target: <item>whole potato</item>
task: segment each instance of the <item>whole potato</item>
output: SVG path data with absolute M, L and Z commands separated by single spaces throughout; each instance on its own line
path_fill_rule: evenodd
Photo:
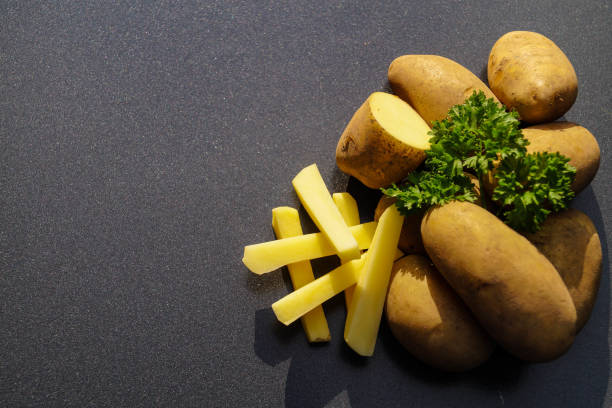
M 576 170 L 576 174 L 571 186 L 572 190 L 577 194 L 588 186 L 598 171 L 600 159 L 600 150 L 597 140 L 586 128 L 570 122 L 555 122 L 532 126 L 522 129 L 523 135 L 530 142 L 526 148 L 528 153 L 545 152 L 553 153 L 557 152 L 569 158 L 569 162 Z M 483 180 L 483 188 L 490 197 L 498 183 L 492 170 Z
M 549 216 L 542 226 L 541 230 L 535 233 L 525 234 L 526 238 L 544 254 L 557 270 L 568 289 L 576 308 L 577 316 L 576 331 L 580 331 L 590 317 L 595 301 L 601 276 L 602 250 L 599 236 L 595 227 L 587 215 L 576 209 L 568 209 Z
M 393 268 L 385 307 L 385 311 L 390 328 L 397 340 L 414 356 L 428 364 L 446 371 L 464 371 L 476 367 L 488 359 L 494 348 L 490 338 L 478 324 L 466 306 L 448 285 L 426 257 L 418 255 L 408 255 L 395 262 Z
M 497 99 L 491 90 L 475 75 L 466 68 L 454 61 L 444 57 L 435 55 L 405 55 L 397 58 L 390 65 L 388 72 L 389 83 L 395 94 L 406 101 L 430 124 L 434 121 L 445 119 L 452 106 L 463 103 L 475 91 L 483 91 L 488 98 Z
M 558 152 L 570 159 L 569 164 L 576 168 L 576 175 L 571 187 L 574 192 L 578 193 L 584 189 L 591 182 L 598 170 L 600 159 L 600 149 L 596 139 L 587 129 L 574 123 L 568 122 L 553 122 L 524 128 L 522 131 L 525 137 L 530 143 L 527 147 L 528 153 L 539 152 Z
M 398 244 L 398 248 L 406 254 L 426 254 L 422 242 L 420 229 L 424 212 L 417 212 L 411 215 L 405 216 Z M 385 209 L 396 202 L 396 199 L 382 194 L 375 210 L 374 216 L 374 220 L 378 221 Z M 474 191 L 478 198 L 475 203 L 480 204 L 481 200 L 480 193 L 480 184 L 477 177 L 469 173 L 464 173 L 471 181 L 474 187 Z
M 578 88 L 577 76 L 571 63 L 564 53 L 553 41 L 538 33 L 526 31 L 514 31 L 506 34 L 497 40 L 490 53 L 487 68 L 489 85 L 494 94 L 510 109 L 516 109 L 523 121 L 530 123 L 540 123 L 553 121 L 567 112 L 573 104 L 577 96 Z
M 552 264 L 525 238 L 507 226 L 495 216 L 477 205 L 465 202 L 452 202 L 444 206 L 431 208 L 423 219 L 421 230 L 424 247 L 434 264 L 450 285 L 464 301 L 487 332 L 503 347 L 512 354 L 526 361 L 545 361 L 553 359 L 564 353 L 573 342 L 577 316 L 572 299 L 562 279 Z

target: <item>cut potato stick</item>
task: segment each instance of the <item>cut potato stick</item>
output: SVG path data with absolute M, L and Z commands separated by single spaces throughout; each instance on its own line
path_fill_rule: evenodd
M 351 304 L 348 311 L 344 334 L 345 341 L 354 351 L 363 356 L 371 356 L 374 350 L 393 262 L 393 256 L 396 251 L 400 233 L 404 218 L 398 211 L 394 204 L 386 209 L 380 219 L 370 248 L 367 254 L 366 260 L 356 286 Z
M 272 209 L 272 225 L 276 236 L 280 239 L 303 235 L 298 212 L 296 209 L 289 207 L 280 207 Z M 331 337 L 327 321 L 322 306 L 314 307 L 310 312 L 301 317 L 301 322 L 309 342 L 324 342 L 329 341 Z M 294 289 L 298 289 L 315 280 L 311 265 L 309 261 L 302 261 L 287 265 L 287 266 Z
M 345 222 L 349 227 L 360 224 L 360 219 L 358 210 L 358 206 L 356 200 L 347 192 L 343 192 L 339 193 L 335 193 L 331 196 L 334 202 Z
M 331 197 L 338 208 L 345 222 L 349 227 L 360 223 L 360 219 L 356 200 L 347 192 L 335 193 Z M 351 301 L 354 289 L 354 284 L 344 291 L 347 311 Z
M 273 304 L 272 308 L 279 321 L 286 325 L 290 324 L 302 316 L 355 283 L 367 257 L 365 253 L 360 259 L 350 261 L 340 266 L 328 273 L 287 295 Z
M 364 253 L 359 260 L 350 261 L 342 265 L 328 273 L 296 290 L 273 304 L 272 308 L 279 321 L 288 325 L 332 297 L 338 294 L 347 288 L 356 284 L 361 273 L 367 253 Z M 397 249 L 393 258 L 393 262 L 405 255 Z
M 244 250 L 243 262 L 246 267 L 254 273 L 261 274 L 273 271 L 283 266 L 301 261 L 314 259 L 332 255 L 336 253 L 333 247 L 325 235 L 320 233 L 315 233 L 272 241 L 246 246 Z M 366 249 L 370 246 L 376 227 L 377 222 L 372 222 L 350 227 L 349 230 L 358 244 L 358 249 Z
M 357 259 L 361 256 L 359 246 L 357 242 L 350 232 L 337 207 L 336 207 L 316 165 L 312 164 L 299 172 L 292 181 L 295 190 L 302 204 L 320 231 L 324 233 L 328 238 L 339 257 L 344 261 L 353 259 Z

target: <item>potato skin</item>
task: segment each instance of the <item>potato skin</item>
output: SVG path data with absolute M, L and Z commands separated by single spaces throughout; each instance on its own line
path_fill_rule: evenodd
M 492 214 L 477 205 L 464 202 L 452 202 L 443 206 L 433 208 L 426 213 L 421 228 L 423 243 L 431 260 L 450 285 L 464 301 L 487 332 L 503 347 L 512 354 L 526 361 L 547 361 L 562 355 L 573 342 L 576 324 L 576 310 L 567 288 L 553 265 L 525 238 L 517 233 Z
M 588 321 L 594 305 L 601 277 L 602 253 L 601 243 L 596 229 L 589 217 L 577 209 L 568 209 L 549 216 L 542 226 L 541 230 L 535 233 L 524 234 L 526 238 L 554 265 L 568 289 L 576 308 L 577 314 L 576 332 L 580 331 Z
M 600 149 L 596 139 L 587 129 L 574 123 L 568 122 L 555 122 L 545 124 L 537 125 L 525 128 L 522 131 L 525 137 L 530 143 L 527 147 L 528 153 L 541 152 L 558 152 L 571 159 L 569 163 L 576 168 L 576 175 L 571 187 L 576 194 L 585 189 L 595 176 L 598 170 L 600 161 Z
M 389 135 L 378 123 L 374 117 L 370 107 L 370 96 L 356 112 L 348 124 L 341 136 L 336 149 L 336 161 L 338 166 L 343 172 L 356 178 L 369 188 L 375 189 L 388 186 L 394 182 L 398 182 L 422 163 L 426 156 L 425 152 L 407 145 Z
M 567 112 L 573 104 L 577 96 L 578 88 L 577 76 L 572 65 L 567 57 L 555 43 L 543 35 L 534 32 L 524 31 L 512 31 L 499 38 L 492 48 L 489 56 L 487 69 L 489 86 L 493 92 L 508 108 L 517 110 L 522 121 L 530 123 L 541 123 L 553 121 Z
M 404 220 L 398 244 L 398 248 L 402 250 L 406 254 L 426 254 L 421 237 L 421 223 L 423 218 L 424 212 L 420 212 L 404 217 Z M 380 199 L 375 210 L 374 216 L 374 220 L 378 221 L 385 209 L 396 202 L 396 199 L 383 194 Z M 476 202 L 478 205 L 480 202 L 480 184 L 477 177 L 468 173 L 464 173 L 469 178 L 474 186 L 474 190 L 478 198 Z
M 428 123 L 446 118 L 448 112 L 452 106 L 463 103 L 475 91 L 483 91 L 488 98 L 492 98 L 498 101 L 493 92 L 475 75 L 466 68 L 454 61 L 444 57 L 435 55 L 405 55 L 397 58 L 391 63 L 388 72 L 388 79 L 391 87 L 396 95 L 408 102 Z
M 576 175 L 571 185 L 571 189 L 577 194 L 586 188 L 595 176 L 598 170 L 600 161 L 600 150 L 597 140 L 587 129 L 574 123 L 561 121 L 527 127 L 522 130 L 524 136 L 530 143 L 526 148 L 528 153 L 545 152 L 558 152 L 570 159 L 569 164 L 576 168 Z M 490 171 L 483 179 L 483 188 L 490 198 L 499 181 L 494 176 L 494 171 Z
M 442 370 L 455 372 L 469 370 L 481 364 L 488 359 L 494 349 L 494 345 L 489 337 L 479 325 L 465 305 L 448 285 L 426 257 L 419 255 L 408 255 L 395 262 L 393 268 L 385 308 L 386 317 L 392 332 L 398 341 L 412 354 L 424 362 Z

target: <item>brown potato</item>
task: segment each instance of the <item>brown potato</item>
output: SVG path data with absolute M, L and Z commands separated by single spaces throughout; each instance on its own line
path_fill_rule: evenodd
M 389 83 L 395 94 L 406 101 L 430 124 L 434 121 L 445 119 L 452 106 L 463 103 L 475 91 L 483 91 L 488 98 L 497 99 L 491 90 L 475 75 L 466 68 L 454 61 L 444 57 L 435 55 L 405 55 L 397 58 L 390 65 L 388 72 Z
M 587 215 L 576 209 L 568 209 L 552 215 L 544 222 L 540 231 L 524 235 L 554 265 L 567 287 L 576 307 L 577 315 L 576 331 L 581 330 L 590 316 L 595 302 L 601 276 L 602 250 L 599 236 L 595 227 Z
M 417 213 L 407 216 L 405 216 L 398 245 L 398 248 L 406 254 L 427 254 L 422 243 L 420 228 L 423 216 L 423 213 Z M 382 195 L 375 210 L 374 216 L 374 220 L 378 221 L 385 209 L 396 202 L 396 199 L 385 195 Z M 480 188 L 478 178 L 470 173 L 465 173 L 473 183 L 475 192 L 478 197 L 476 203 L 479 204 L 481 199 L 480 196 Z
M 596 139 L 587 129 L 574 123 L 568 122 L 554 122 L 545 124 L 531 126 L 522 129 L 523 134 L 530 143 L 526 148 L 528 153 L 543 152 L 560 153 L 570 159 L 569 164 L 576 168 L 576 176 L 570 188 L 577 194 L 588 186 L 598 171 L 600 159 L 600 149 Z M 483 180 L 483 187 L 490 198 L 497 184 L 497 180 L 494 176 L 493 170 Z
M 524 136 L 528 139 L 530 143 L 527 147 L 528 153 L 539 152 L 558 152 L 570 159 L 570 164 L 577 169 L 576 175 L 571 187 L 574 192 L 578 193 L 588 186 L 596 174 L 599 167 L 600 157 L 600 149 L 596 139 L 587 129 L 574 123 L 568 122 L 556 122 L 527 127 L 522 130 Z
M 479 325 L 465 305 L 448 285 L 426 257 L 418 255 L 408 255 L 395 262 L 393 268 L 386 301 L 385 311 L 390 328 L 397 340 L 413 355 L 424 362 L 445 371 L 464 371 L 476 367 L 488 359 L 494 349 L 494 345 L 489 337 Z
M 525 238 L 507 226 L 495 216 L 477 205 L 464 202 L 452 202 L 444 206 L 431 208 L 423 219 L 421 230 L 424 247 L 434 264 L 450 285 L 464 301 L 487 332 L 511 354 L 528 361 L 545 361 L 553 359 L 564 353 L 573 342 L 576 324 L 576 310 L 567 288 L 553 265 Z
M 543 35 L 534 32 L 522 31 L 514 31 L 506 34 L 497 40 L 490 53 L 488 63 L 488 81 L 492 91 L 508 108 L 517 110 L 521 120 L 531 123 L 541 123 L 553 121 L 567 112 L 573 104 L 577 96 L 578 88 L 577 76 L 572 65 L 567 57 L 555 43 Z
M 425 158 L 425 152 L 429 147 L 429 126 L 410 105 L 394 95 L 381 92 L 374 92 L 356 112 L 341 136 L 336 149 L 336 161 L 339 168 L 344 172 L 356 178 L 369 188 L 376 188 L 385 187 L 393 183 L 398 182 L 422 163 Z

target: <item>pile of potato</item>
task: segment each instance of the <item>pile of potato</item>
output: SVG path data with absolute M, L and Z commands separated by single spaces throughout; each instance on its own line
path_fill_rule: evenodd
M 478 204 L 454 202 L 430 210 L 423 216 L 406 217 L 398 245 L 407 255 L 394 263 L 384 311 L 392 332 L 405 348 L 422 361 L 444 370 L 461 371 L 475 367 L 488 359 L 496 343 L 520 359 L 536 362 L 554 359 L 567 350 L 591 313 L 599 285 L 602 256 L 600 240 L 592 221 L 579 210 L 569 209 L 550 216 L 538 233 L 520 235 Z M 405 55 L 394 60 L 389 67 L 388 77 L 393 92 L 428 124 L 444 119 L 452 106 L 461 103 L 475 91 L 480 91 L 517 111 L 524 125 L 523 134 L 529 141 L 528 152 L 558 152 L 570 158 L 570 164 L 578 170 L 571 189 L 577 194 L 590 183 L 598 170 L 600 153 L 597 141 L 587 129 L 571 122 L 552 122 L 566 113 L 577 97 L 577 77 L 566 55 L 548 37 L 532 32 L 516 31 L 505 34 L 493 45 L 488 62 L 489 88 L 466 68 L 444 57 L 431 55 Z M 422 129 L 417 127 L 413 136 L 398 133 L 383 115 L 373 118 L 359 114 L 363 107 L 355 115 L 340 138 L 336 152 L 338 167 L 373 189 L 400 181 L 424 160 L 419 150 Z M 393 199 L 382 197 L 375 216 L 393 203 Z M 496 185 L 492 175 L 482 188 L 489 196 Z M 364 105 L 373 110 L 378 109 L 370 97 Z M 392 144 L 398 141 L 402 147 L 398 149 Z M 381 142 L 374 150 L 372 144 Z
M 243 262 L 252 272 L 262 275 L 287 264 L 295 291 L 271 305 L 279 321 L 287 325 L 301 318 L 309 341 L 329 341 L 330 335 L 321 303 L 345 291 L 348 311 L 344 337 L 348 345 L 361 355 L 372 355 L 383 310 L 394 336 L 414 357 L 445 371 L 464 371 L 477 366 L 489 358 L 496 344 L 522 360 L 538 362 L 557 358 L 570 347 L 577 332 L 584 326 L 592 310 L 600 281 L 602 254 L 600 240 L 593 222 L 579 210 L 569 209 L 550 216 L 539 232 L 521 235 L 477 203 L 455 202 L 432 208 L 424 214 L 401 217 L 392 198 L 382 196 L 372 222 L 360 224 L 356 203 L 348 193 L 329 194 L 315 164 L 303 170 L 292 180 L 299 199 L 321 232 L 302 236 L 297 210 L 285 207 L 273 209 L 273 224 L 278 240 L 245 247 Z M 355 113 L 340 138 L 336 151 L 337 167 L 372 189 L 400 182 L 425 160 L 431 122 L 444 119 L 452 106 L 462 103 L 477 90 L 517 111 L 524 125 L 523 134 L 529 141 L 528 152 L 561 152 L 577 170 L 572 188 L 577 194 L 591 182 L 599 166 L 599 144 L 588 130 L 571 122 L 556 122 L 573 104 L 577 95 L 577 77 L 567 57 L 551 40 L 537 33 L 518 31 L 505 34 L 495 43 L 489 57 L 488 76 L 491 90 L 467 69 L 447 58 L 433 55 L 403 55 L 392 62 L 387 76 L 395 95 L 375 91 Z M 342 265 L 315 280 L 309 260 L 334 254 L 340 257 Z M 495 189 L 495 179 L 492 174 L 482 185 L 472 176 L 476 194 L 483 199 Z

